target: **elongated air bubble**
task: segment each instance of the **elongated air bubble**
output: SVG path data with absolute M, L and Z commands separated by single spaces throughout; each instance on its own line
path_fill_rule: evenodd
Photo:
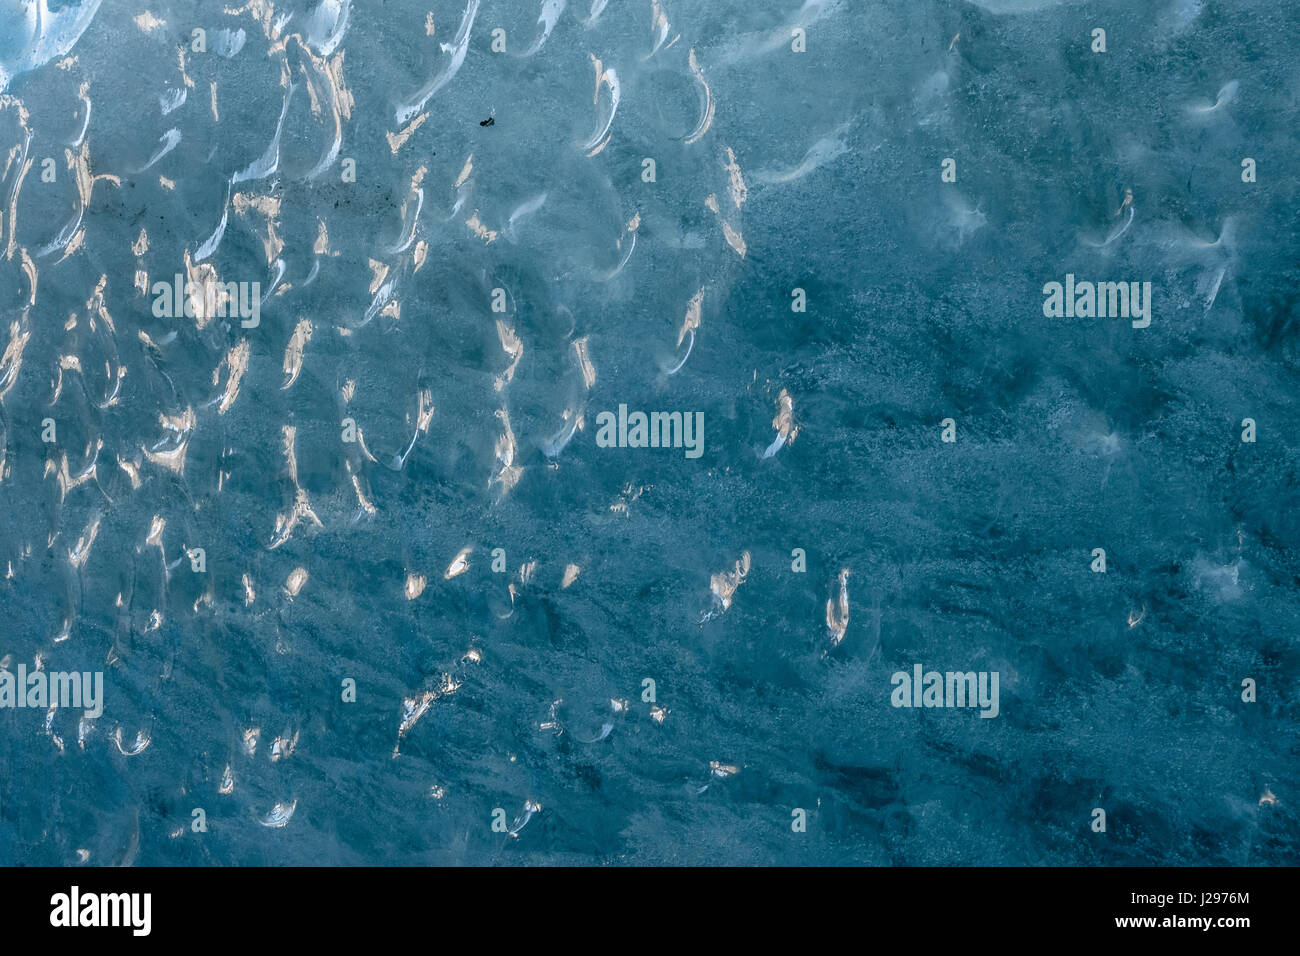
M 1214 103 L 1206 105 L 1196 105 L 1189 108 L 1190 112 L 1203 115 L 1213 113 L 1230 104 L 1235 100 L 1239 90 L 1240 84 L 1238 80 L 1230 80 L 1218 92 Z
M 536 812 L 541 810 L 540 805 L 529 800 L 525 802 L 524 811 L 514 822 L 508 832 L 510 836 L 517 836 L 520 831 L 526 826 Z
M 1130 205 L 1128 211 L 1129 214 L 1127 220 L 1102 243 L 1100 247 L 1105 247 L 1116 241 L 1125 234 L 1134 220 L 1135 212 L 1135 207 Z
M 1198 292 L 1203 294 L 1205 302 L 1204 311 L 1208 313 L 1215 302 L 1228 267 L 1224 266 L 1219 269 L 1213 281 L 1206 281 L 1204 275 L 1198 283 Z
M 688 330 L 689 341 L 686 353 L 678 364 L 666 373 L 669 375 L 674 375 L 684 366 L 692 351 L 695 339 L 695 334 L 694 330 Z
M 230 196 L 230 188 L 228 184 L 225 204 L 223 204 L 222 216 L 215 230 L 196 252 L 193 261 L 198 264 L 214 253 L 219 245 L 227 228 Z
M 84 216 L 85 210 L 84 206 L 79 206 L 75 216 L 65 225 L 51 242 L 37 250 L 36 257 L 41 258 L 54 252 L 65 248 L 79 229 Z
M 593 0 L 590 13 L 587 19 L 583 23 L 584 28 L 589 29 L 595 26 L 601 14 L 608 4 L 609 0 Z
M 416 190 L 416 205 L 415 212 L 404 225 L 402 237 L 398 245 L 394 246 L 390 251 L 394 253 L 404 252 L 411 245 L 414 240 L 419 217 L 424 201 L 424 192 L 422 187 Z
M 308 45 L 320 55 L 327 57 L 338 47 L 347 31 L 349 20 L 351 0 L 323 0 L 306 18 L 305 32 Z
M 90 100 L 87 96 L 82 96 L 83 110 L 83 115 L 81 127 L 75 137 L 67 143 L 74 148 L 80 147 L 84 141 L 87 133 L 91 116 L 92 105 Z M 163 116 L 170 111 L 164 110 Z
M 376 293 L 365 313 L 359 327 L 364 327 L 386 306 L 393 297 L 396 287 L 396 279 L 394 278 L 383 284 Z
M 606 722 L 602 724 L 600 732 L 595 736 L 588 739 L 582 738 L 578 738 L 580 742 L 588 744 L 596 743 L 605 740 L 610 734 L 614 728 L 613 722 Z
M 467 52 L 469 35 L 480 5 L 480 0 L 470 0 L 454 40 L 451 44 L 441 44 L 441 51 L 451 57 L 444 68 L 431 79 L 414 97 L 398 106 L 394 115 L 398 126 L 403 126 L 421 111 L 430 98 L 454 78 L 463 63 Z
M 7 41 L 0 49 L 0 93 L 6 92 L 11 77 L 37 69 L 49 62 L 68 53 L 76 44 L 97 13 L 102 0 L 85 0 L 75 4 L 63 3 L 57 11 L 51 9 L 49 0 L 8 0 L 0 14 L 0 41 Z M 22 17 L 22 23 L 15 22 L 16 17 Z
M 636 231 L 630 229 L 626 235 L 630 237 L 627 242 L 626 248 L 616 266 L 608 272 L 598 277 L 600 282 L 607 282 L 618 276 L 624 269 L 631 257 L 636 245 Z
M 268 813 L 259 819 L 260 825 L 270 828 L 281 828 L 287 825 L 296 810 L 297 800 L 289 802 L 277 802 Z
M 538 21 L 539 34 L 531 45 L 521 56 L 528 57 L 538 52 L 546 42 L 561 14 L 567 6 L 567 0 L 544 0 Z
M 550 458 L 556 458 L 570 442 L 582 421 L 581 414 L 574 412 L 568 412 L 569 419 L 567 424 L 554 436 L 542 446 L 543 453 Z
M 652 34 L 654 41 L 652 48 L 645 58 L 647 60 L 654 56 L 665 44 L 670 28 L 670 24 L 665 10 L 659 0 L 651 0 L 652 14 Z
M 758 182 L 766 184 L 785 184 L 802 178 L 821 166 L 848 152 L 848 147 L 845 137 L 850 125 L 844 122 L 830 134 L 814 143 L 797 166 L 783 170 L 764 170 L 755 174 L 754 179 Z
M 697 83 L 700 101 L 700 117 L 695 128 L 684 140 L 684 145 L 690 145 L 702 138 L 711 126 L 714 118 L 715 108 L 710 88 L 697 61 L 693 47 L 689 53 L 689 65 L 693 76 Z
M 582 148 L 592 156 L 602 148 L 612 126 L 621 97 L 621 89 L 617 73 L 613 68 L 605 69 L 600 60 L 593 56 L 592 60 L 596 68 L 597 74 L 596 101 L 599 100 L 600 86 L 605 85 L 609 91 L 609 106 L 603 121 L 598 121 L 597 131 L 588 140 Z
M 284 259 L 280 258 L 275 261 L 274 265 L 275 271 L 269 284 L 266 290 L 262 293 L 262 297 L 269 298 L 284 277 L 287 267 Z
M 306 179 L 313 179 L 323 174 L 333 165 L 341 150 L 342 136 L 342 117 L 340 111 L 338 92 L 335 78 L 308 53 L 304 58 L 309 72 L 307 82 L 312 89 L 318 92 L 328 100 L 328 105 L 334 128 L 330 144 L 314 167 L 306 175 Z
M 528 200 L 515 209 L 509 216 L 504 232 L 507 237 L 512 239 L 517 235 L 516 227 L 518 222 L 537 211 L 545 204 L 548 194 L 544 192 Z
M 146 164 L 136 169 L 134 173 L 142 173 L 150 169 L 178 145 L 182 137 L 180 130 L 176 128 L 172 128 L 164 133 L 160 140 L 161 144 Z
M 268 177 L 276 172 L 279 164 L 281 136 L 291 100 L 296 87 L 293 83 L 290 83 L 284 99 L 281 112 L 273 138 L 263 155 L 241 171 L 234 174 L 231 179 L 232 184 L 247 181 L 255 181 Z

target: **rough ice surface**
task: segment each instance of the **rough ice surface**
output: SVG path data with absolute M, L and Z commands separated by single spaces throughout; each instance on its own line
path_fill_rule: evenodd
M 1300 834 L 1297 712 L 1300 497 L 1297 482 L 1297 7 L 1273 0 L 1112 2 L 699 0 L 188 2 L 11 0 L 0 7 L 0 582 L 4 667 L 104 673 L 103 714 L 0 708 L 0 862 L 35 864 L 1293 864 Z M 915 667 L 1000 675 L 999 711 L 892 706 L 893 677 Z M 1152 283 L 1151 319 L 1045 316 L 1045 284 L 1076 280 Z M 601 446 L 597 418 L 619 408 L 704 415 L 703 450 Z M 258 283 L 258 323 L 198 295 L 198 314 L 167 315 L 174 275 L 199 283 Z

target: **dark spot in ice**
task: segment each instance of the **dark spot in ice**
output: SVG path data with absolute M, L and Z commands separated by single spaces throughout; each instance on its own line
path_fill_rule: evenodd
M 584 764 L 579 764 L 574 769 L 576 779 L 585 785 L 592 791 L 597 791 L 601 790 L 603 781 L 599 769 L 592 765 Z

